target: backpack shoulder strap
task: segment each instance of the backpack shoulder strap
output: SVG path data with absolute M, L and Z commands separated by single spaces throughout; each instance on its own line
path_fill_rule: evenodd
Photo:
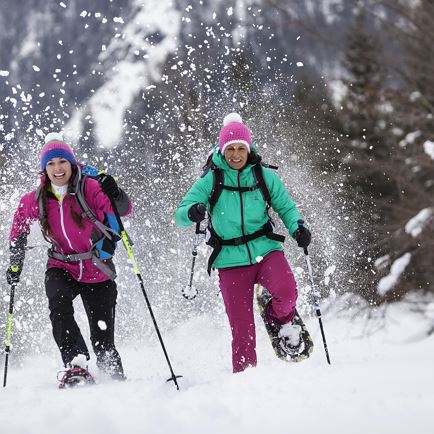
M 82 212 L 82 216 L 85 216 L 91 220 L 91 221 L 107 238 L 111 240 L 116 232 L 110 227 L 99 220 L 97 218 L 95 214 L 90 207 L 87 202 L 85 198 L 85 185 L 88 175 L 84 174 L 86 175 L 81 176 L 77 183 L 75 190 L 75 195 L 76 201 L 78 205 Z
M 216 167 L 212 160 L 213 156 L 213 150 L 210 151 L 207 157 L 207 159 L 203 167 L 202 168 L 202 172 L 200 176 L 202 178 L 211 170 Z
M 267 186 L 264 178 L 263 173 L 262 165 L 261 164 L 257 164 L 253 167 L 253 171 L 256 182 L 258 186 L 267 205 L 267 209 L 270 208 L 271 204 L 271 199 L 270 192 Z
M 213 175 L 213 186 L 209 199 L 210 209 L 211 213 L 220 196 L 223 190 L 224 176 L 223 170 L 215 166 L 211 168 Z
M 94 213 L 89 206 L 85 198 L 85 184 L 87 179 L 87 175 L 83 175 L 79 180 L 76 185 L 75 190 L 75 198 L 78 205 L 83 215 L 89 218 L 92 222 L 97 219 Z

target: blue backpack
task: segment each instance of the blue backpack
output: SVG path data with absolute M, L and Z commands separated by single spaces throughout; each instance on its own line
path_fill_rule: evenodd
M 89 207 L 84 198 L 84 190 L 85 180 L 87 177 L 98 180 L 105 175 L 105 172 L 99 171 L 95 167 L 88 165 L 82 165 L 81 170 L 82 177 L 76 192 L 76 199 L 80 208 L 84 213 L 104 235 L 96 244 L 95 247 L 98 252 L 98 257 L 103 260 L 108 259 L 112 257 L 117 246 L 117 242 L 121 240 L 120 232 L 121 232 L 119 224 L 115 215 L 111 214 L 105 213 L 103 222 L 100 222 Z

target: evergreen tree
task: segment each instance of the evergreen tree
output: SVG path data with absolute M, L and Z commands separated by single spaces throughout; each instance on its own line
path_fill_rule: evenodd
M 404 25 L 397 29 L 395 34 L 400 42 L 403 55 L 402 61 L 396 67 L 402 79 L 403 96 L 396 106 L 395 117 L 398 126 L 404 133 L 399 145 L 399 164 L 396 168 L 401 190 L 399 205 L 392 208 L 391 213 L 395 228 L 394 235 L 389 241 L 391 261 L 407 253 L 411 253 L 411 259 L 390 297 L 401 296 L 412 290 L 434 291 L 434 271 L 432 265 L 434 261 L 434 253 L 432 247 L 432 240 L 434 236 L 433 196 L 434 192 L 434 162 L 425 151 L 424 144 L 434 139 L 434 44 L 434 3 L 429 0 L 422 0 L 414 4 L 407 2 L 398 2 L 398 10 L 395 4 L 391 4 L 398 12 Z M 420 220 L 420 231 L 412 231 L 409 222 L 415 222 L 416 215 Z
M 434 38 L 434 4 L 430 1 L 422 1 L 415 5 L 410 5 L 406 2 L 389 5 L 400 17 L 405 26 L 393 27 L 396 33 L 386 34 L 401 42 L 401 52 L 396 55 L 398 59 L 396 65 L 387 64 L 388 58 L 382 53 L 380 41 L 373 31 L 368 27 L 363 13 L 359 14 L 348 40 L 345 64 L 349 73 L 347 84 L 349 91 L 343 104 L 342 119 L 352 147 L 347 152 L 349 185 L 356 190 L 365 207 L 369 209 L 365 217 L 373 217 L 370 222 L 369 247 L 365 254 L 373 258 L 382 257 L 382 265 L 375 266 L 371 289 L 366 295 L 375 302 L 392 301 L 398 300 L 410 292 L 419 289 L 430 290 L 433 277 L 432 265 L 434 258 L 432 251 L 433 219 L 431 214 L 434 177 L 433 164 L 423 149 L 423 143 L 434 137 L 432 110 L 434 106 L 434 64 L 430 55 Z M 406 269 L 400 271 L 395 284 L 386 291 L 378 291 L 380 279 L 391 273 L 396 260 L 410 254 Z M 423 211 L 428 215 L 421 227 L 420 233 L 411 230 L 409 223 L 416 216 L 422 217 Z M 394 78 L 395 89 L 388 88 L 388 73 L 394 66 L 404 81 Z M 390 38 L 388 45 L 393 45 Z
M 391 137 L 391 116 L 394 108 L 386 97 L 387 71 L 383 63 L 382 43 L 379 36 L 373 29 L 362 11 L 358 11 L 348 36 L 344 62 L 348 76 L 344 81 L 347 91 L 340 114 L 342 129 L 348 140 L 342 142 L 342 168 L 345 174 L 346 184 L 358 204 L 362 221 L 368 222 L 369 228 L 366 234 L 366 250 L 360 258 L 360 270 L 365 274 L 374 262 L 369 259 L 385 255 L 388 250 L 388 242 L 391 222 L 389 218 L 390 206 L 400 198 L 399 183 L 394 173 L 395 145 Z M 362 295 L 375 302 L 379 301 L 376 290 L 378 282 L 377 274 L 373 276 Z

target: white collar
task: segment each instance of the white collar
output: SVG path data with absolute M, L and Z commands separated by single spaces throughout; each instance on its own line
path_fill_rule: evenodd
M 68 184 L 66 184 L 62 186 L 58 186 L 53 183 L 51 184 L 53 189 L 56 195 L 58 196 L 62 196 L 66 195 L 68 188 Z

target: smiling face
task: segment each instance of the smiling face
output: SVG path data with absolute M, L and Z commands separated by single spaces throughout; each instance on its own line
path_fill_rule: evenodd
M 242 169 L 246 165 L 249 153 L 246 145 L 239 143 L 235 143 L 227 146 L 224 151 L 224 156 L 226 161 L 231 168 L 238 170 Z
M 59 186 L 66 185 L 69 181 L 72 175 L 72 168 L 71 163 L 67 160 L 63 158 L 54 158 L 49 160 L 46 166 L 45 170 L 52 184 Z

